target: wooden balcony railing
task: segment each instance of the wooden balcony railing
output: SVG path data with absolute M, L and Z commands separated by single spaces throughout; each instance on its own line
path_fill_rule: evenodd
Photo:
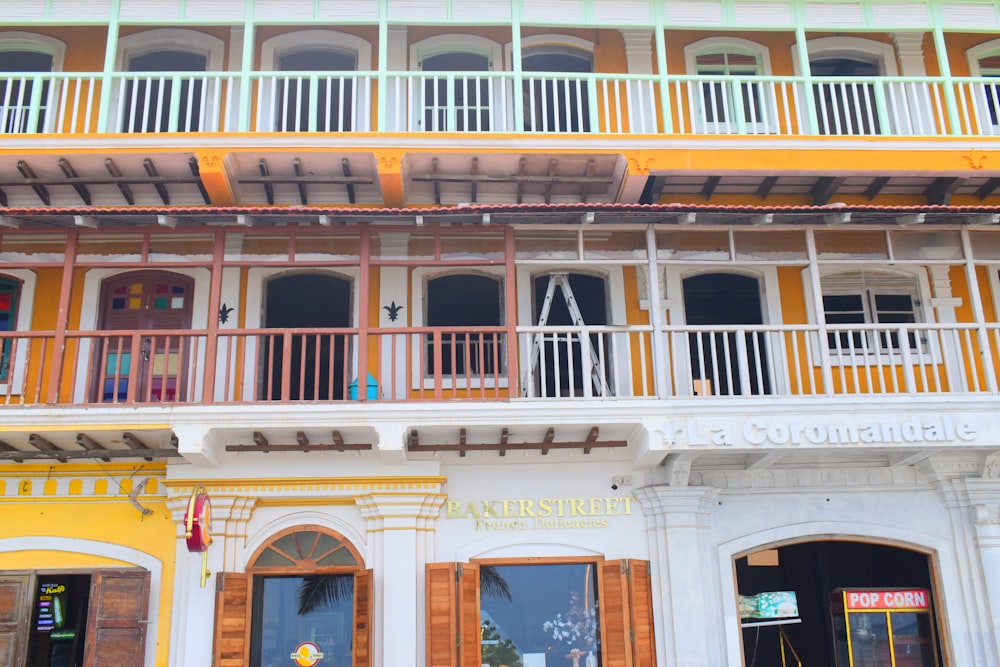
M 853 136 L 995 136 L 1000 133 L 1000 83 L 990 77 L 856 77 L 657 75 L 483 72 L 469 73 L 408 72 L 303 72 L 209 72 L 0 74 L 0 134 L 72 133 L 285 132 L 424 132 L 712 135 Z
M 669 326 L 658 332 L 647 326 L 517 327 L 517 341 L 512 347 L 505 327 L 406 327 L 368 330 L 365 363 L 358 362 L 358 332 L 354 329 L 235 329 L 218 333 L 215 359 L 208 359 L 209 333 L 185 330 L 68 332 L 60 339 L 55 332 L 0 333 L 0 405 L 116 405 L 211 404 L 370 400 L 391 401 L 463 400 L 476 401 L 673 399 L 725 400 L 766 396 L 800 397 L 890 395 L 997 395 L 1000 363 L 1000 325 L 940 324 L 899 325 Z

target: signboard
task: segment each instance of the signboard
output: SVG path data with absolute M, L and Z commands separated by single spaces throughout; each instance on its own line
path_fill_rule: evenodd
M 189 500 L 184 519 L 186 544 L 189 551 L 195 553 L 205 552 L 212 543 L 211 528 L 211 502 L 209 496 L 201 486 L 192 493 Z
M 39 594 L 37 600 L 37 611 L 36 630 L 46 633 L 63 628 L 65 623 L 66 603 L 65 595 L 67 590 L 67 584 L 58 582 L 44 582 L 39 585 Z
M 929 591 L 920 589 L 911 590 L 846 590 L 844 596 L 846 608 L 852 611 L 886 611 L 909 610 L 929 610 Z

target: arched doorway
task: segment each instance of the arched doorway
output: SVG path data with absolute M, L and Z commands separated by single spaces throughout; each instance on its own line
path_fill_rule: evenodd
M 475 73 L 490 71 L 491 67 L 490 57 L 486 54 L 466 51 L 450 51 L 427 56 L 421 60 L 421 70 L 425 72 L 441 72 L 442 76 L 429 76 L 424 79 L 423 90 L 423 111 L 421 122 L 425 131 L 470 131 L 485 132 L 491 130 L 492 102 L 490 79 Z M 447 75 L 455 72 L 454 78 Z
M 533 337 L 529 357 L 529 367 L 533 382 L 531 387 L 542 397 L 583 396 L 589 391 L 595 396 L 613 395 L 611 364 L 607 337 L 599 332 L 588 333 L 585 347 L 580 332 L 580 327 L 599 327 L 608 324 L 607 286 L 605 277 L 580 273 L 552 272 L 536 276 L 533 281 L 534 311 L 534 322 L 537 326 L 553 328 L 552 332 L 540 332 Z
M 880 133 L 879 113 L 877 107 L 876 92 L 872 83 L 864 81 L 858 82 L 859 77 L 870 78 L 880 75 L 877 62 L 847 57 L 837 57 L 811 60 L 809 64 L 811 74 L 817 78 L 832 78 L 832 81 L 817 81 L 813 86 L 816 102 L 820 133 L 830 135 L 871 135 Z
M 696 393 L 721 395 L 766 394 L 771 393 L 772 381 L 769 370 L 766 337 L 755 332 L 746 332 L 738 338 L 735 325 L 759 325 L 763 323 L 760 287 L 758 278 L 730 273 L 707 273 L 688 277 L 683 280 L 683 291 L 686 324 L 690 326 L 718 326 L 720 330 L 692 332 L 688 336 L 691 370 Z
M 529 49 L 522 58 L 522 68 L 525 73 L 565 73 L 570 76 L 554 76 L 536 77 L 530 74 L 526 75 L 524 87 L 525 131 L 552 132 L 588 132 L 591 128 L 590 112 L 588 98 L 588 84 L 585 79 L 572 77 L 572 73 L 588 73 L 593 71 L 593 56 L 578 49 L 553 45 Z
M 428 374 L 433 375 L 439 362 L 441 375 L 463 377 L 494 377 L 503 360 L 503 350 L 499 348 L 500 339 L 496 333 L 470 333 L 468 329 L 479 327 L 500 327 L 503 322 L 502 295 L 503 283 L 499 276 L 490 276 L 479 274 L 461 273 L 441 276 L 429 279 L 426 284 L 426 325 L 432 327 L 464 327 L 466 331 L 440 334 L 440 360 L 434 352 L 434 334 L 428 334 L 426 354 Z
M 92 390 L 95 400 L 107 402 L 120 402 L 128 399 L 130 384 L 134 383 L 133 401 L 183 401 L 192 377 L 188 361 L 188 338 L 178 334 L 149 334 L 137 338 L 130 334 L 101 337 L 96 346 Z M 136 271 L 115 276 L 102 281 L 99 329 L 104 330 L 154 331 L 190 329 L 194 281 L 191 277 L 164 271 Z
M 912 665 L 916 667 L 935 667 L 942 664 L 934 611 L 933 579 L 928 554 L 897 546 L 840 540 L 804 542 L 760 550 L 735 560 L 738 593 L 741 597 L 742 635 L 745 666 L 781 664 L 780 633 L 786 638 L 785 652 L 791 645 L 803 665 L 814 667 L 846 667 L 850 665 Z M 793 592 L 798 612 L 783 619 L 772 618 L 755 602 L 774 592 Z M 891 592 L 894 598 L 911 601 L 888 613 L 877 606 L 875 594 Z M 863 600 L 865 608 L 858 607 L 845 623 L 843 611 L 845 594 Z M 895 653 L 896 661 L 890 662 L 889 655 Z
M 289 656 L 322 654 L 322 664 L 332 667 L 371 667 L 372 577 L 355 548 L 337 533 L 318 526 L 303 525 L 280 532 L 259 548 L 249 561 L 246 574 L 223 573 L 217 603 L 215 664 L 226 664 L 227 659 L 248 660 L 249 667 L 269 667 L 289 664 Z
M 275 130 L 286 132 L 310 131 L 310 111 L 315 108 L 315 130 L 320 132 L 353 130 L 355 77 L 342 75 L 357 70 L 357 57 L 356 53 L 327 48 L 305 48 L 283 52 L 277 56 L 276 69 L 286 72 L 319 71 L 333 74 L 318 76 L 315 82 L 316 91 L 312 90 L 312 82 L 307 78 L 297 75 L 283 76 L 277 80 L 276 94 Z
M 50 87 L 49 81 L 43 81 L 37 119 L 33 127 L 30 123 L 33 82 L 29 76 L 20 76 L 16 75 L 0 79 L 0 132 L 7 134 L 15 134 L 46 131 L 46 114 L 50 101 L 49 97 Z M 9 73 L 46 73 L 52 71 L 54 58 L 50 53 L 32 50 L 0 50 L 0 72 Z
M 266 285 L 264 327 L 268 329 L 310 329 L 314 331 L 276 334 L 263 337 L 262 398 L 269 400 L 344 400 L 350 380 L 346 376 L 349 371 L 350 332 L 344 331 L 351 324 L 351 302 L 352 282 L 348 279 L 330 274 L 316 273 L 294 273 L 273 278 Z M 285 354 L 285 345 L 290 346 L 290 354 Z

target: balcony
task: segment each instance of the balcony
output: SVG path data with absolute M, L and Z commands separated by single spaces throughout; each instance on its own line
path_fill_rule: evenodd
M 720 327 L 667 326 L 658 331 L 649 326 L 517 327 L 514 349 L 510 350 L 505 328 L 411 327 L 366 330 L 368 380 L 358 385 L 358 356 L 361 333 L 356 329 L 236 329 L 214 333 L 191 330 L 67 332 L 62 339 L 54 332 L 0 333 L 4 361 L 0 381 L 0 400 L 7 405 L 170 405 L 286 403 L 370 400 L 405 402 L 456 400 L 485 401 L 679 399 L 736 401 L 761 396 L 786 397 L 976 395 L 996 396 L 1000 351 L 1000 325 L 912 324 L 904 325 L 811 326 L 805 325 Z
M 73 73 L 17 74 L 0 76 L 0 134 L 206 133 L 424 132 L 629 135 L 908 136 L 996 136 L 1000 131 L 1000 86 L 995 78 L 885 77 L 820 78 L 769 76 L 636 75 L 485 72 L 472 74 L 421 72 L 309 72 L 199 73 Z

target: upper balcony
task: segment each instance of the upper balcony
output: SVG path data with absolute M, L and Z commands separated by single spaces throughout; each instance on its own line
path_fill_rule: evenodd
M 804 401 L 834 397 L 995 397 L 999 392 L 1000 328 L 995 319 L 1000 283 L 1000 234 L 993 229 L 999 213 L 966 208 L 851 208 L 629 207 L 595 205 L 588 213 L 577 207 L 473 207 L 454 209 L 201 212 L 189 210 L 102 213 L 100 229 L 74 230 L 75 212 L 24 214 L 25 229 L 7 231 L 0 239 L 0 313 L 9 330 L 1 333 L 0 397 L 6 406 L 159 406 L 309 403 L 347 401 L 411 402 L 459 400 L 475 402 L 687 400 L 707 402 L 782 397 Z M 254 227 L 233 225 L 236 216 L 258 216 Z

